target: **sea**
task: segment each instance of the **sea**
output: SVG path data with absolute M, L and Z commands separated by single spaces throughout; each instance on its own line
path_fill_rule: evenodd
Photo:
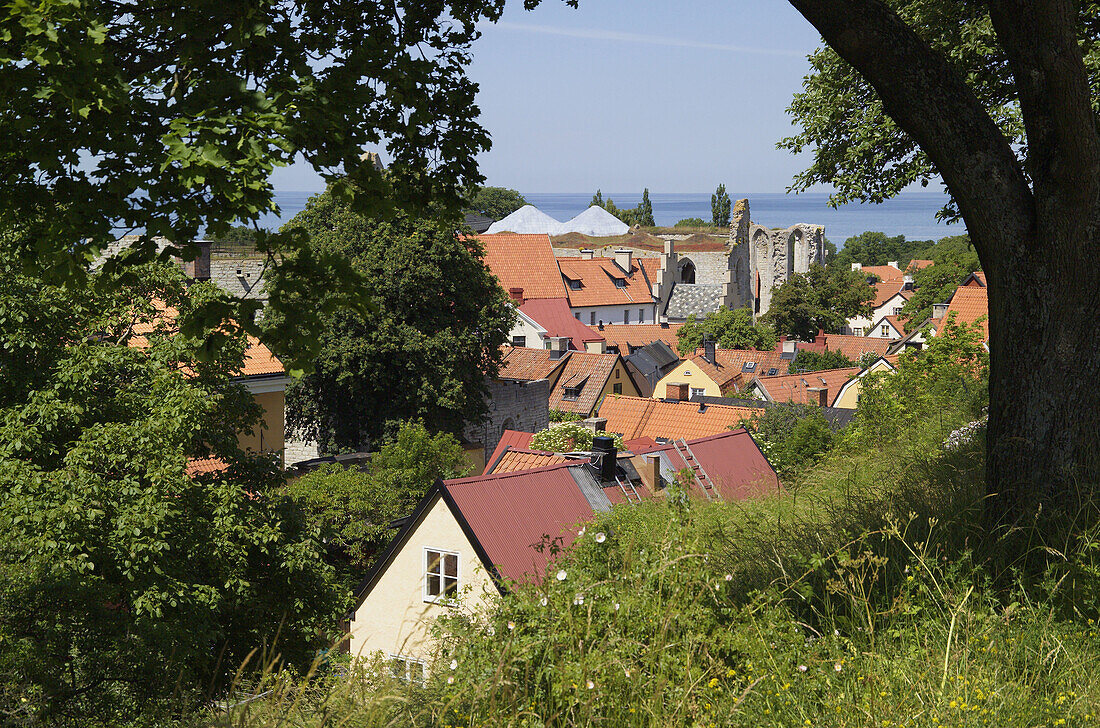
M 938 220 L 936 214 L 948 200 L 942 193 L 920 191 L 904 193 L 881 204 L 851 203 L 835 209 L 828 206 L 828 193 L 729 193 L 732 200 L 748 198 L 752 222 L 780 229 L 798 223 L 824 225 L 826 237 L 841 248 L 844 241 L 865 231 L 882 232 L 890 236 L 903 235 L 910 240 L 937 240 L 943 237 L 963 234 L 967 231 L 962 223 L 947 224 Z M 692 218 L 711 219 L 711 193 L 650 193 L 656 225 L 670 226 L 683 219 Z M 521 192 L 528 202 L 559 221 L 565 221 L 585 210 L 591 202 L 592 193 L 545 193 Z M 260 221 L 264 227 L 276 228 L 302 210 L 313 192 L 299 191 L 276 192 L 276 200 L 282 210 L 280 215 L 269 215 Z M 612 199 L 618 208 L 632 208 L 641 202 L 641 193 L 603 192 L 604 200 Z

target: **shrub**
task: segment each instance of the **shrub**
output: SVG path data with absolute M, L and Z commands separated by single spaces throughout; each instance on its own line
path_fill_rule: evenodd
M 562 452 L 591 450 L 593 439 L 595 433 L 583 425 L 572 422 L 557 425 L 535 434 L 531 442 L 532 449 L 554 452 Z M 614 440 L 616 448 L 620 450 L 624 449 L 623 437 L 615 433 L 599 433 L 611 436 Z

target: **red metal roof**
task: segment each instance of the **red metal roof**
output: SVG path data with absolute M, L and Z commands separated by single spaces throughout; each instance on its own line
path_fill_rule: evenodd
M 686 441 L 691 452 L 723 499 L 729 501 L 740 501 L 775 493 L 781 488 L 778 476 L 745 429 L 737 429 L 702 438 Z M 649 453 L 662 452 L 668 457 L 674 469 L 679 470 L 689 466 L 671 443 L 652 449 Z M 703 496 L 697 484 L 692 483 L 692 495 Z
M 545 573 L 552 556 L 547 548 L 541 551 L 533 547 L 544 541 L 544 537 L 559 538 L 562 548 L 570 546 L 577 536 L 577 525 L 591 520 L 595 514 L 569 470 L 580 465 L 564 463 L 531 470 L 445 481 L 443 485 L 492 563 L 504 578 L 517 582 L 538 581 Z
M 568 337 L 575 349 L 583 350 L 585 342 L 597 342 L 605 340 L 600 333 L 581 323 L 571 312 L 568 300 L 564 298 L 529 299 L 521 305 L 519 310 L 547 330 L 548 335 L 552 337 Z

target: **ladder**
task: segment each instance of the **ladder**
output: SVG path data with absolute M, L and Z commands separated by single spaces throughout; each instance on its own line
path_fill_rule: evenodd
M 633 503 L 641 503 L 642 499 L 634 486 L 629 480 L 625 480 L 621 478 L 616 473 L 615 480 L 622 491 L 627 501 Z
M 695 457 L 685 438 L 678 441 L 673 440 L 673 446 L 676 451 L 691 470 L 694 478 L 708 500 L 722 500 L 722 496 L 705 470 Z

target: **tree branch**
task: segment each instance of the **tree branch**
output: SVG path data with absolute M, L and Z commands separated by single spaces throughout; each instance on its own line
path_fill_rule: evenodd
M 1051 217 L 1061 220 L 1082 219 L 1080 215 L 1070 214 L 1072 210 L 1095 210 L 1100 189 L 1100 143 L 1085 65 L 1076 33 L 1078 13 L 1071 0 L 990 0 L 990 15 L 995 30 L 1012 68 L 1028 141 L 1027 169 L 1040 202 L 1037 212 L 1043 229 L 1050 229 Z
M 828 44 L 872 85 L 882 100 L 887 114 L 921 146 L 945 181 L 959 207 L 986 270 L 993 268 L 1004 245 L 1023 245 L 1035 223 L 1033 197 L 1026 178 L 1009 143 L 963 79 L 942 54 L 932 49 L 915 31 L 881 0 L 789 0 L 793 6 L 816 27 Z

